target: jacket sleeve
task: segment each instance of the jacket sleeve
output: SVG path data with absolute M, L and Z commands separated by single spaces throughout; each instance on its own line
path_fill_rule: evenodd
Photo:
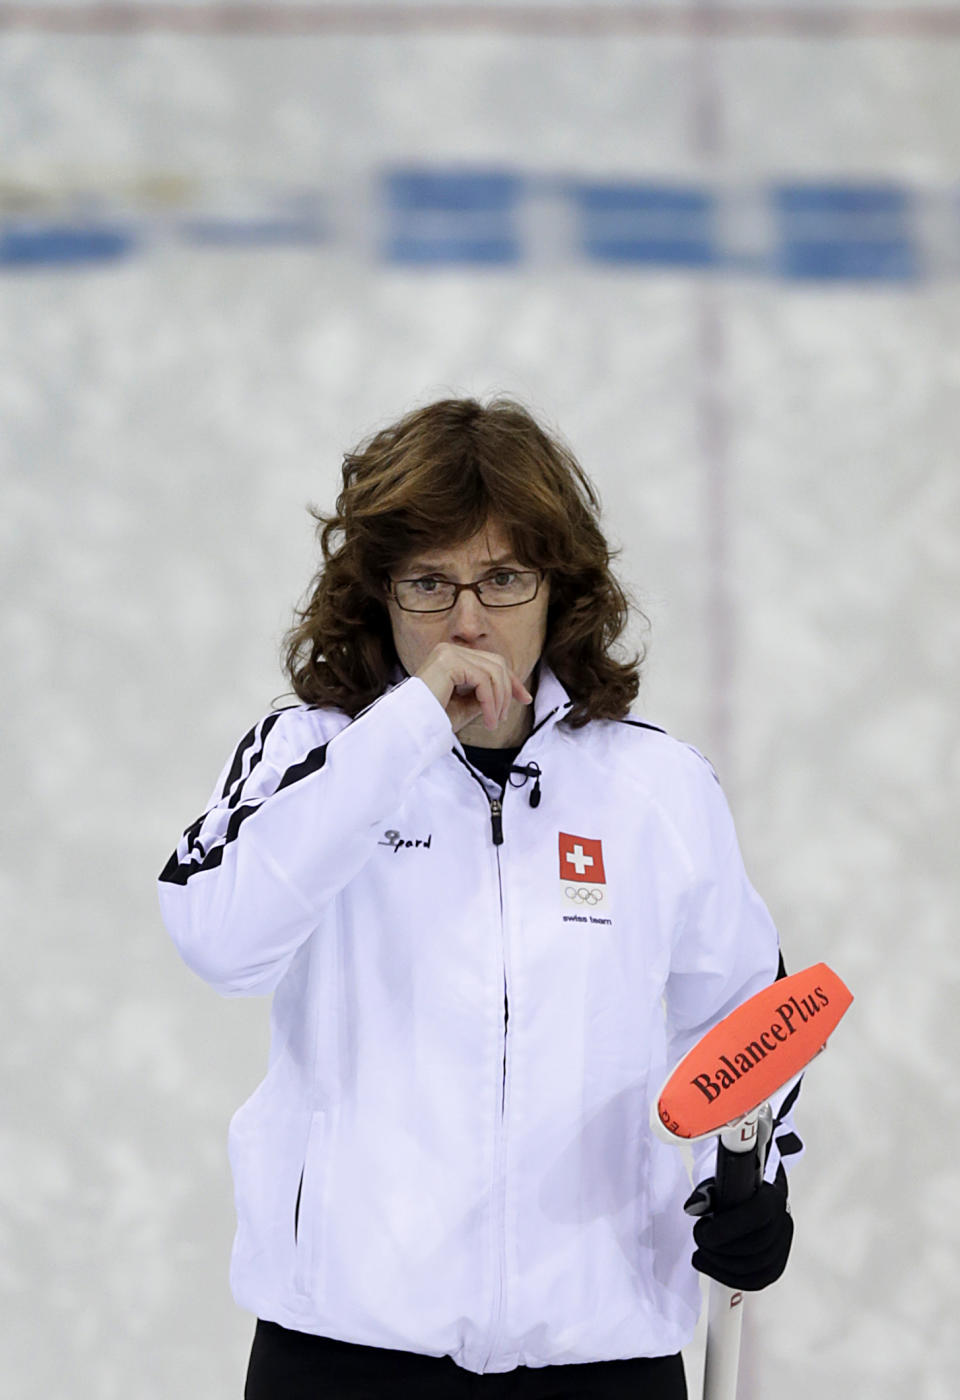
M 666 989 L 668 1071 L 723 1017 L 783 973 L 778 934 L 767 908 L 748 880 L 727 802 L 712 767 L 695 749 L 687 763 L 694 762 L 687 799 L 684 842 L 690 863 L 690 885 L 686 907 L 676 931 Z M 799 1086 L 791 1083 L 771 1099 L 775 1125 L 765 1164 L 764 1178 L 773 1181 L 782 1158 L 795 1158 L 803 1149 L 793 1123 L 792 1109 Z M 698 1181 L 715 1172 L 716 1138 L 692 1144 L 694 1180 Z
M 294 707 L 269 714 L 243 739 L 223 769 L 207 810 L 185 831 L 159 877 L 158 894 L 163 920 L 186 964 L 225 997 L 272 993 L 301 945 L 320 921 L 325 906 L 357 875 L 377 847 L 384 818 L 399 806 L 419 774 L 451 746 L 453 732 L 446 712 L 420 677 L 410 677 L 384 695 L 323 743 L 323 711 Z

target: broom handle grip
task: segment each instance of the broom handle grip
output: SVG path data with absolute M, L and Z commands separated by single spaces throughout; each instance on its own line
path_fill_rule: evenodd
M 718 1141 L 715 1176 L 716 1190 L 714 1209 L 718 1213 L 750 1198 L 759 1187 L 762 1175 L 762 1162 L 759 1138 L 759 1110 L 722 1133 Z

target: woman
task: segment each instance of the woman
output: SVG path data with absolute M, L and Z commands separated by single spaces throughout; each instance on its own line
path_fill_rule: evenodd
M 744 872 L 730 815 L 713 771 L 697 751 L 629 715 L 642 658 L 619 662 L 609 653 L 628 618 L 627 596 L 612 576 L 594 489 L 569 451 L 515 402 L 448 399 L 412 412 L 345 457 L 335 514 L 316 512 L 324 562 L 287 641 L 287 667 L 299 704 L 269 712 L 240 743 L 221 772 L 207 811 L 185 831 L 158 884 L 164 920 L 185 962 L 224 996 L 273 994 L 269 1072 L 230 1121 L 229 1144 L 238 1218 L 230 1271 L 234 1298 L 258 1317 L 247 1377 L 246 1400 L 394 1396 L 400 1387 L 423 1396 L 686 1396 L 680 1349 L 691 1340 L 699 1308 L 698 1268 L 746 1288 L 763 1287 L 783 1270 L 792 1232 L 780 1156 L 799 1147 L 787 1118 L 776 1128 L 759 1195 L 712 1233 L 714 1216 L 700 1219 L 693 1267 L 683 1154 L 651 1135 L 650 1106 L 669 1067 L 718 1019 L 782 971 L 776 930 Z M 697 1144 L 695 1181 L 712 1171 L 712 1144 Z

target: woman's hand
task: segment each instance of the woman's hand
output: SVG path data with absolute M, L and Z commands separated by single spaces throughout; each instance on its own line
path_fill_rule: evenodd
M 523 704 L 531 704 L 533 697 L 499 654 L 442 641 L 434 647 L 416 675 L 426 683 L 445 710 L 456 734 L 482 714 L 486 728 L 493 730 L 505 719 L 513 699 Z

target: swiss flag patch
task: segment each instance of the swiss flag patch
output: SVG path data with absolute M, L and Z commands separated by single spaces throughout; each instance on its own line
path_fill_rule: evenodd
M 606 884 L 601 841 L 561 832 L 559 836 L 559 873 L 562 880 L 575 882 L 579 884 Z

